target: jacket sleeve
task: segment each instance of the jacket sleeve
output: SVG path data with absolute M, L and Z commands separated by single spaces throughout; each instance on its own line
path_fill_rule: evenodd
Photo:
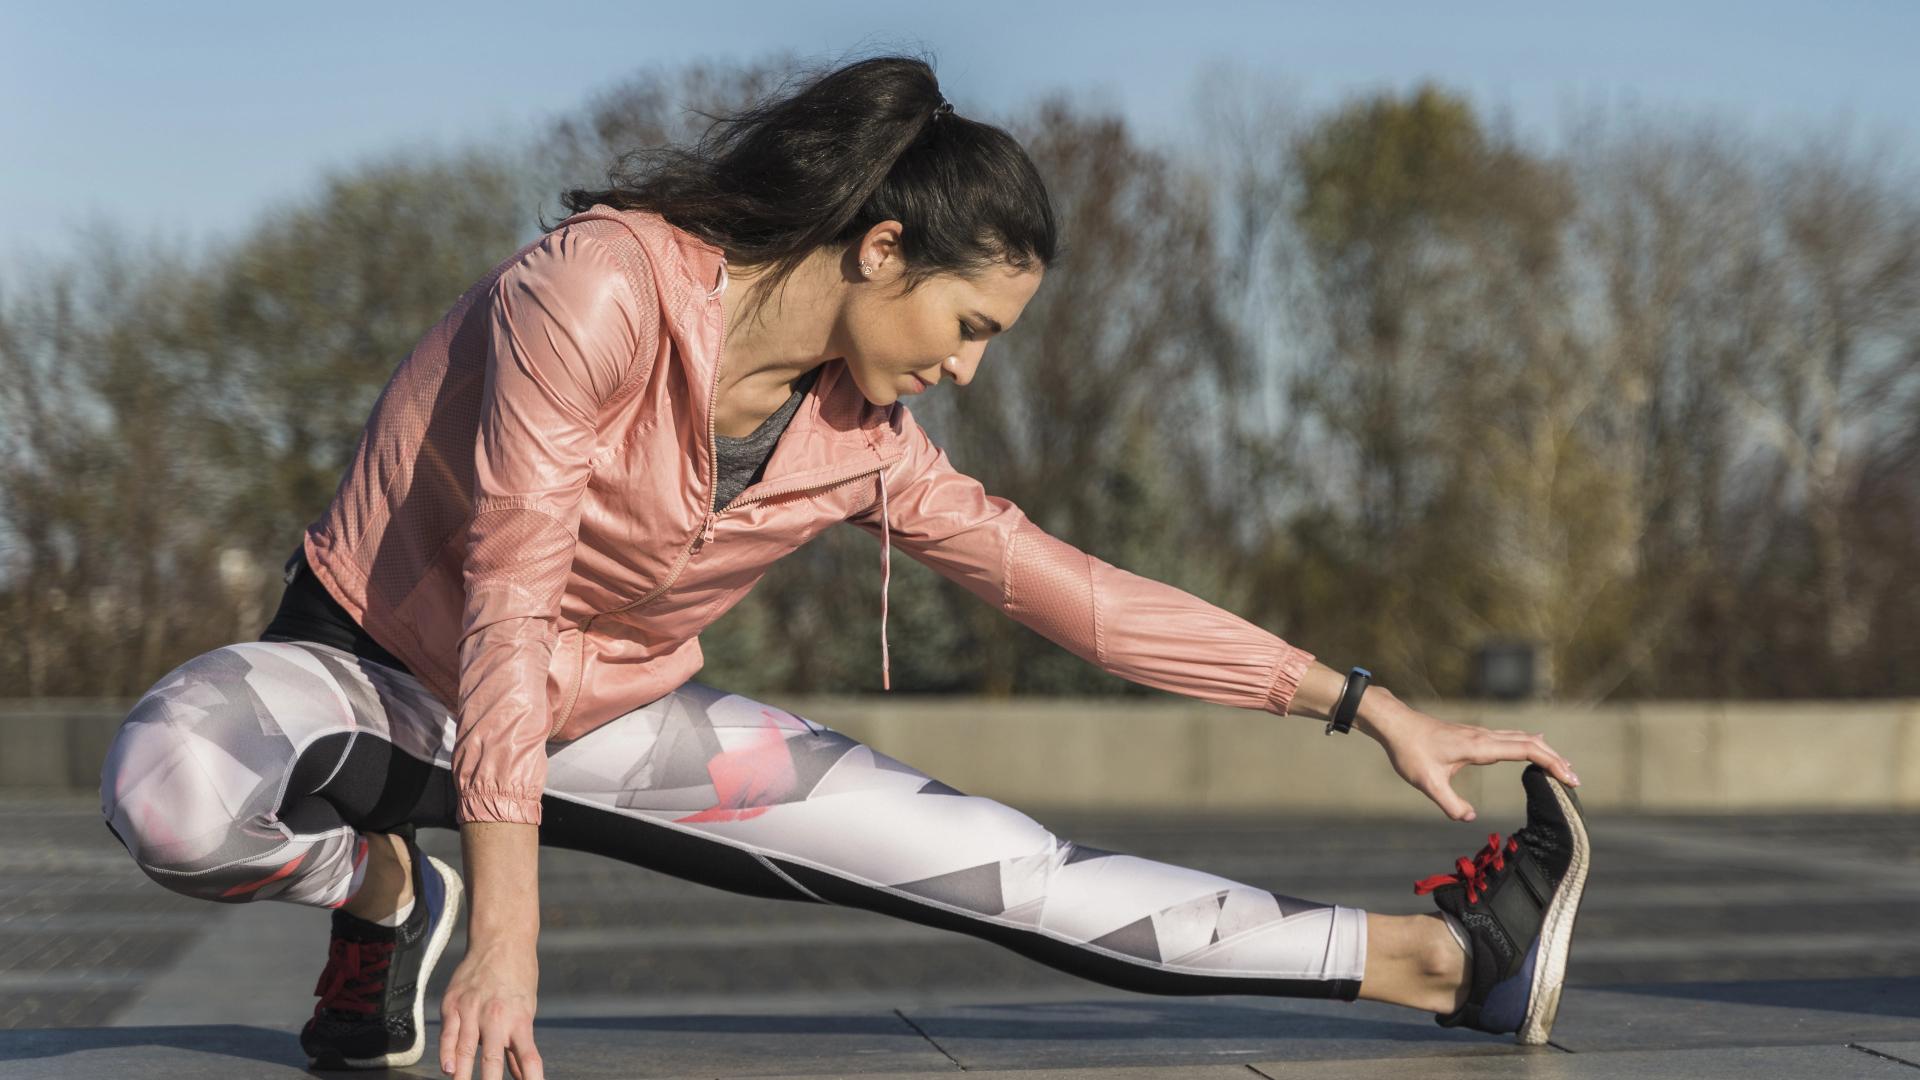
M 890 538 L 916 559 L 1057 644 L 1106 671 L 1137 683 L 1211 702 L 1286 715 L 1295 690 L 1315 657 L 1268 631 L 1178 588 L 1122 570 L 1043 531 L 1009 500 L 989 494 L 977 480 L 956 470 L 902 404 L 894 410 L 894 426 L 909 449 L 886 473 L 886 513 Z M 883 533 L 878 499 L 849 520 L 879 539 Z
M 502 821 L 539 824 L 547 768 L 545 746 L 550 728 L 547 676 L 561 600 L 576 545 L 583 493 L 593 467 L 601 408 L 650 367 L 661 320 L 657 300 L 642 296 L 610 248 L 575 225 L 555 230 L 497 277 L 488 299 L 488 345 L 474 453 L 474 499 L 465 528 L 463 625 L 458 650 L 458 710 L 452 762 L 458 821 Z

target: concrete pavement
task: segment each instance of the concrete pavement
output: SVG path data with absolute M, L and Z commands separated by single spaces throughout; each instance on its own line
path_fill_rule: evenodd
M 551 1077 L 991 1076 L 1164 1078 L 1353 1077 L 1903 1077 L 1920 1077 L 1920 815 L 1606 816 L 1594 818 L 1595 863 L 1553 1046 L 1524 1049 L 1501 1037 L 1438 1028 L 1429 1015 L 1386 1005 L 1235 996 L 1171 997 L 1125 993 L 1079 979 L 983 941 L 858 910 L 740 897 L 584 853 L 544 849 L 541 1012 L 535 1031 Z M 308 1075 L 294 1037 L 309 1012 L 328 937 L 325 912 L 281 904 L 216 905 L 171 894 L 141 874 L 100 823 L 96 798 L 51 794 L 0 798 L 0 1078 Z M 1277 891 L 1397 914 L 1431 910 L 1411 885 L 1516 824 L 1489 814 L 1472 826 L 1445 822 L 1174 814 L 1035 814 L 1058 835 L 1193 866 Z M 459 936 L 429 985 L 428 1019 L 465 945 Z M 458 866 L 457 834 L 423 829 L 423 847 Z M 435 1022 L 423 1064 L 395 1075 L 434 1076 Z

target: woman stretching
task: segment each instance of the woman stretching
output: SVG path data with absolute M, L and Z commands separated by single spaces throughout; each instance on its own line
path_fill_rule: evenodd
M 122 725 L 102 768 L 103 818 L 145 873 L 171 890 L 220 902 L 284 901 L 331 909 L 332 945 L 300 1043 L 317 1068 L 407 1066 L 423 1055 L 423 990 L 469 895 L 469 944 L 441 999 L 440 1066 L 460 1079 L 544 1076 L 535 1043 L 538 844 L 588 851 L 748 895 L 859 907 L 980 937 L 1086 979 L 1145 993 L 1367 998 L 1433 1012 L 1440 1024 L 1547 1039 L 1589 858 L 1570 765 L 1537 735 L 1441 722 L 1203 599 L 1115 567 L 1054 537 L 950 464 L 899 399 L 945 382 L 968 385 L 991 338 L 1014 326 L 1056 252 L 1055 222 L 1036 168 L 1005 131 L 955 116 L 923 61 L 886 56 L 851 64 L 722 124 L 723 135 L 611 190 L 567 192 L 568 219 L 495 266 L 424 335 L 383 388 L 335 496 L 288 561 L 286 595 L 260 640 L 223 646 L 183 662 L 144 693 Z M 1449 783 L 1462 765 L 1526 761 L 1527 824 L 1417 886 L 1440 910 L 1400 917 L 1281 895 L 1209 873 L 1071 842 L 1007 805 L 961 792 L 809 718 L 692 680 L 702 665 L 698 633 L 741 599 L 773 562 L 842 520 L 873 534 L 882 549 L 881 676 L 887 688 L 885 572 L 893 545 L 1106 672 L 1204 701 L 1324 720 L 1378 740 L 1396 772 L 1458 821 L 1475 816 Z M 418 825 L 459 830 L 467 881 L 414 843 Z

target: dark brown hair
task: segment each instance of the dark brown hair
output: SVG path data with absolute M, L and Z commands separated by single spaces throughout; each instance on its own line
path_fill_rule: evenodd
M 1000 128 L 937 109 L 944 99 L 930 65 L 916 57 L 880 56 L 807 77 L 799 90 L 762 101 L 736 115 L 716 118 L 693 148 L 655 147 L 626 151 L 608 171 L 608 189 L 568 189 L 560 201 L 573 214 L 596 205 L 650 211 L 723 250 L 730 263 L 769 267 L 753 311 L 813 252 L 856 240 L 878 221 L 902 222 L 903 294 L 940 272 L 970 275 L 1001 261 L 1020 269 L 1046 268 L 1056 258 L 1057 234 L 1051 203 L 1038 171 L 1017 140 Z

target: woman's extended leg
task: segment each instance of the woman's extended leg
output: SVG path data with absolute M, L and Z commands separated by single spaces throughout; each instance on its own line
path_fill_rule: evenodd
M 814 721 L 697 683 L 690 683 L 574 741 L 551 746 L 541 843 L 598 853 L 713 886 L 752 895 L 862 907 L 992 940 L 1056 968 L 1123 988 L 1166 994 L 1247 993 L 1377 999 L 1437 1011 L 1453 1000 L 1463 980 L 1448 964 L 1451 939 L 1431 916 L 1386 916 L 1290 898 L 1202 872 L 1061 840 L 1016 809 L 960 792 Z M 304 642 L 254 642 L 214 649 L 168 673 L 133 708 L 102 767 L 102 816 L 148 875 L 172 890 L 222 902 L 276 899 L 333 909 L 358 898 L 385 832 L 425 825 L 452 828 L 451 716 L 413 677 L 327 646 Z
M 1438 922 L 1419 915 L 1395 919 L 1379 964 L 1368 963 L 1368 912 L 1281 895 L 1213 874 L 1060 839 L 1025 814 L 985 797 L 969 796 L 817 722 L 691 681 L 674 692 L 550 751 L 542 843 L 591 851 L 737 892 L 858 907 L 991 940 L 1058 969 L 1116 987 L 1157 994 L 1243 993 L 1353 1000 L 1370 974 L 1419 1007 L 1428 1007 L 1412 969 L 1431 966 L 1424 929 L 1446 935 Z

